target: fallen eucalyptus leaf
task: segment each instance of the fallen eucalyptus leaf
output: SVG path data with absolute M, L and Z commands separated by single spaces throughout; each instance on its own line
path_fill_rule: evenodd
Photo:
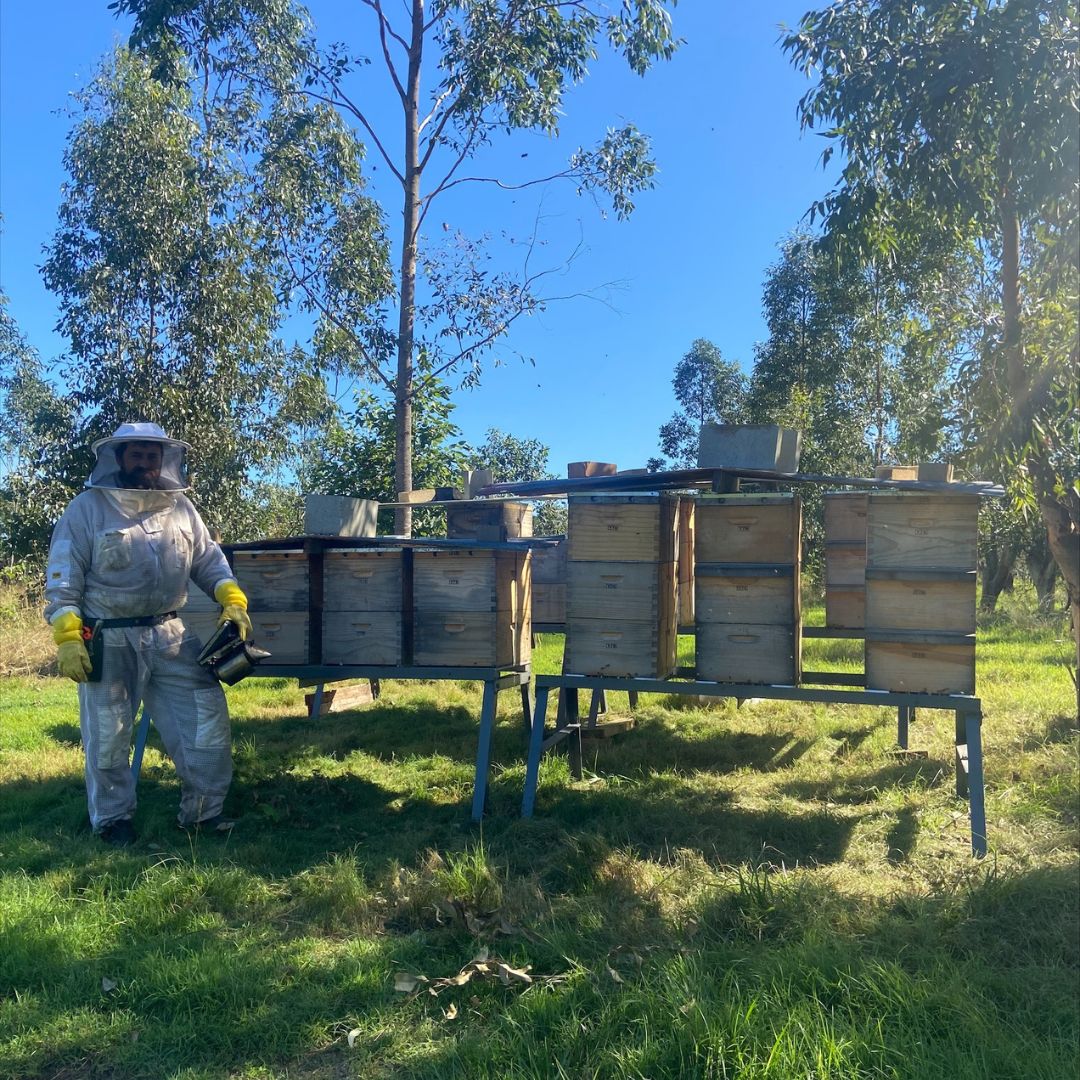
M 608 974 L 613 981 L 621 985 L 624 981 L 620 974 L 612 967 L 609 964 L 606 969 Z
M 101 981 L 102 990 L 106 993 L 110 993 L 116 989 L 118 985 L 117 981 L 104 976 Z
M 347 1040 L 349 1048 L 354 1048 L 357 1038 L 361 1033 L 361 1029 L 355 1028 L 348 1031 Z
M 458 1009 L 456 1003 L 451 1003 L 445 1011 L 444 1015 L 447 1020 L 454 1020 L 458 1015 Z
M 513 982 L 518 981 L 522 982 L 528 985 L 533 982 L 532 977 L 528 974 L 529 966 L 523 969 L 516 969 L 502 962 L 498 962 L 497 967 L 497 971 L 500 979 L 505 985 L 509 985 Z

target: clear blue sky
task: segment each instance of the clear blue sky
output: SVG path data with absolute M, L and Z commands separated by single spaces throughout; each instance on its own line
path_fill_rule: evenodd
M 640 79 L 610 58 L 600 58 L 589 80 L 569 97 L 559 142 L 528 136 L 498 148 L 490 166 L 524 179 L 600 138 L 607 127 L 629 120 L 651 136 L 660 171 L 656 189 L 642 194 L 629 221 L 603 218 L 591 201 L 563 188 L 501 194 L 488 185 L 460 188 L 433 213 L 432 227 L 523 236 L 542 213 L 545 264 L 558 267 L 580 240 L 582 249 L 572 267 L 553 284 L 556 292 L 594 292 L 605 300 L 577 299 L 555 304 L 544 314 L 517 325 L 479 388 L 457 392 L 455 418 L 469 442 L 479 443 L 489 425 L 542 440 L 551 447 L 550 467 L 559 474 L 571 459 L 609 460 L 624 468 L 641 466 L 657 449 L 657 431 L 676 405 L 670 387 L 672 368 L 696 337 L 708 338 L 749 371 L 755 343 L 764 337 L 760 287 L 780 241 L 831 182 L 818 163 L 822 140 L 799 132 L 794 108 L 807 83 L 790 68 L 777 43 L 780 23 L 795 26 L 809 3 L 683 0 L 676 9 L 676 31 L 686 41 L 673 60 Z M 57 222 L 69 93 L 85 85 L 101 57 L 126 37 L 127 26 L 114 20 L 104 0 L 33 4 L 0 2 L 0 281 L 21 330 L 47 359 L 63 353 L 65 344 L 53 331 L 58 312 L 36 269 Z M 356 51 L 376 53 L 369 13 L 353 0 L 314 0 L 309 6 L 321 41 L 347 40 Z M 357 89 L 378 116 L 393 117 L 378 64 L 371 65 Z M 372 193 L 383 199 L 392 231 L 399 217 L 400 192 L 380 181 L 385 169 L 371 172 Z M 519 361 L 521 353 L 535 358 L 535 366 Z

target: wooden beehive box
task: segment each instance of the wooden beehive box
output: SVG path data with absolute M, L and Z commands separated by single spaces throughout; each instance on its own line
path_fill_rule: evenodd
M 413 663 L 424 666 L 512 666 L 527 663 L 531 655 L 531 554 L 528 550 L 458 549 L 450 550 L 416 550 L 413 555 Z
M 870 568 L 868 572 L 866 595 L 866 623 L 869 628 L 968 634 L 974 634 L 976 629 L 976 572 L 928 569 L 884 569 Z
M 975 689 L 975 635 L 892 630 L 873 630 L 868 628 L 866 632 L 866 682 L 868 688 L 901 692 L 945 694 L 973 694 Z
M 665 495 L 643 495 L 609 496 L 590 495 L 571 497 L 568 502 L 568 560 L 573 561 L 608 561 L 662 563 L 675 561 L 677 536 L 677 497 Z
M 865 575 L 868 495 L 864 492 L 831 492 L 824 495 L 825 539 L 825 592 L 826 626 L 839 629 L 862 629 L 865 625 Z
M 560 584 L 545 582 L 533 582 L 532 621 L 534 626 L 557 626 L 565 623 L 567 614 L 567 586 L 565 582 Z
M 974 570 L 977 562 L 978 497 L 913 493 L 880 492 L 871 495 L 869 501 L 867 541 L 867 564 L 880 569 L 928 568 L 962 570 Z
M 775 685 L 796 685 L 801 675 L 801 633 L 798 624 L 774 624 L 750 623 L 742 625 L 722 622 L 704 623 L 698 621 L 696 628 L 696 673 L 698 678 L 707 681 Z
M 801 534 L 801 501 L 791 494 L 760 495 L 737 495 L 703 496 L 699 498 L 695 518 L 695 564 L 747 562 L 790 565 L 799 563 L 799 546 Z
M 267 663 L 303 665 L 309 663 L 308 612 L 304 611 L 249 611 L 252 627 L 251 641 L 270 652 L 273 658 Z
M 873 493 L 869 499 L 866 586 L 866 679 L 868 688 L 905 692 L 971 694 L 975 686 L 975 621 L 978 499 L 974 496 L 904 493 Z
M 326 550 L 323 556 L 323 588 L 322 661 L 327 664 L 396 665 L 403 662 L 403 549 L 372 549 L 342 548 Z
M 755 623 L 792 626 L 799 622 L 800 612 L 796 566 L 785 565 L 737 563 L 733 564 L 709 564 L 699 567 L 696 580 L 697 596 L 696 605 L 699 623 Z
M 309 662 L 308 636 L 309 580 L 308 558 L 304 550 L 245 550 L 232 552 L 233 573 L 248 599 L 248 613 L 253 625 L 252 640 L 272 654 L 272 664 L 305 664 Z
M 824 516 L 826 541 L 858 544 L 865 547 L 867 531 L 868 494 L 864 492 L 826 492 L 824 496 Z
M 532 507 L 526 502 L 491 500 L 469 500 L 447 506 L 447 538 L 489 541 L 504 541 L 509 539 L 532 536 Z
M 793 495 L 702 496 L 697 509 L 695 535 L 695 586 L 696 670 L 698 678 L 721 682 L 796 685 L 801 675 L 800 584 L 801 502 Z
M 245 550 L 234 552 L 232 558 L 234 576 L 247 597 L 249 612 L 307 612 L 309 580 L 307 554 L 301 550 Z
M 582 496 L 569 499 L 566 636 L 564 666 L 568 673 L 633 677 L 667 677 L 675 668 L 677 645 L 677 497 L 663 495 L 632 495 L 624 496 Z
M 678 533 L 677 552 L 678 580 L 678 621 L 680 626 L 692 626 L 695 618 L 695 581 L 694 577 L 695 557 L 695 531 L 696 499 L 691 496 L 684 496 L 679 499 L 677 529 Z
M 677 640 L 673 617 L 667 626 L 640 620 L 592 618 L 578 619 L 567 616 L 564 671 L 574 674 L 622 677 L 665 678 L 674 671 Z

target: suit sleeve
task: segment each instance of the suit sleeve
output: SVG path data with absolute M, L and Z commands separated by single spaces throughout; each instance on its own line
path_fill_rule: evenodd
M 68 612 L 82 615 L 85 576 L 90 566 L 93 548 L 93 530 L 86 501 L 77 497 L 67 508 L 53 530 L 46 571 L 45 595 L 46 603 L 43 615 L 50 624 L 58 615 Z
M 211 537 L 198 512 L 188 502 L 193 538 L 193 545 L 190 578 L 208 597 L 213 597 L 215 590 L 223 581 L 236 581 L 232 570 L 221 548 Z

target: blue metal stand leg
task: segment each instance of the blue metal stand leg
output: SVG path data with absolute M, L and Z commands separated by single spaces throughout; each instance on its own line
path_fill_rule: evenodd
M 982 858 L 987 854 L 987 833 L 985 809 L 985 795 L 981 739 L 981 713 L 969 711 L 966 715 L 966 729 L 968 764 L 969 804 L 972 852 L 975 857 Z
M 496 708 L 497 688 L 497 679 L 484 682 L 483 700 L 481 712 L 472 811 L 472 821 L 477 822 L 482 820 L 486 798 L 490 758 L 490 748 Z
M 539 767 L 542 749 L 549 692 L 549 687 L 542 686 L 537 688 L 527 762 L 521 813 L 522 817 L 528 818 L 532 816 L 535 803 Z
M 900 748 L 906 751 L 909 747 L 909 725 L 912 710 L 906 706 L 898 706 L 898 718 L 897 741 Z
M 526 733 L 531 735 L 532 721 L 532 708 L 530 688 L 530 682 L 526 681 L 521 684 L 520 692 L 521 696 L 523 721 Z
M 151 718 L 144 703 L 142 710 L 139 726 L 137 730 L 131 766 L 132 775 L 137 780 L 139 776 L 148 735 Z
M 955 773 L 956 793 L 959 798 L 967 798 L 969 793 L 969 779 L 968 772 L 969 766 L 966 721 L 965 713 L 955 712 Z
M 311 716 L 314 720 L 320 717 L 324 694 L 324 684 L 321 680 L 316 686 L 313 698 Z

